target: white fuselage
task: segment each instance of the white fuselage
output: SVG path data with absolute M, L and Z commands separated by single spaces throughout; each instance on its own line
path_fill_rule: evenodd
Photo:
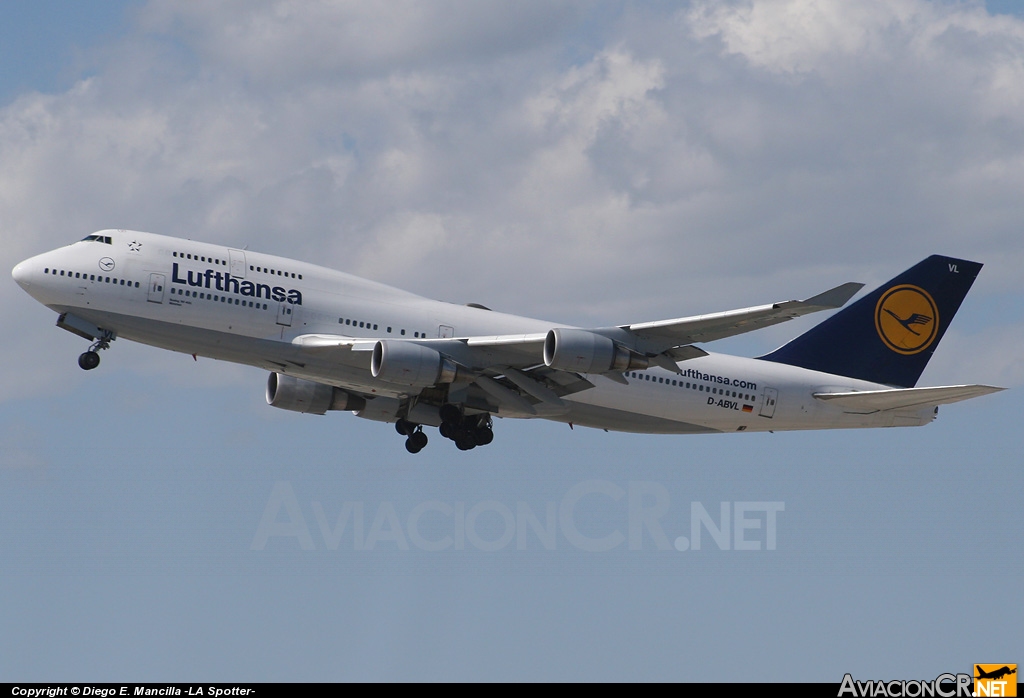
M 432 300 L 334 270 L 270 255 L 142 232 L 112 230 L 24 261 L 15 268 L 14 278 L 36 300 L 59 313 L 69 312 L 123 338 L 184 353 L 255 366 L 365 394 L 397 398 L 409 390 L 371 377 L 369 351 L 355 351 L 318 356 L 292 343 L 297 336 L 319 334 L 371 339 L 429 340 L 439 338 L 543 333 L 562 324 Z M 679 363 L 683 376 L 658 368 L 626 372 L 627 385 L 599 375 L 586 376 L 596 387 L 566 396 L 563 407 L 539 405 L 535 416 L 502 408 L 497 416 L 534 416 L 597 428 L 646 433 L 693 433 L 922 425 L 934 419 L 934 407 L 856 414 L 814 398 L 812 393 L 886 389 L 883 385 L 750 358 L 713 354 Z

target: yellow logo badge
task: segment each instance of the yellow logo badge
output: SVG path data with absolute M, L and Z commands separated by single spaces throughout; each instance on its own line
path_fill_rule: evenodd
M 992 696 L 1005 697 L 1017 696 L 1017 664 L 974 664 L 974 676 L 975 686 L 974 695 L 980 697 L 988 697 Z
M 875 310 L 875 323 L 879 336 L 888 347 L 894 351 L 906 355 L 916 354 L 926 349 L 933 342 L 938 330 L 939 320 L 937 308 L 933 299 L 925 290 L 913 285 L 901 285 L 890 288 L 880 297 Z

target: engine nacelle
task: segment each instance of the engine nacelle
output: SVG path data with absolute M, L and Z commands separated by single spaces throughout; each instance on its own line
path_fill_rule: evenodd
M 407 341 L 379 340 L 374 347 L 371 360 L 371 373 L 374 378 L 397 385 L 423 388 L 456 381 L 458 373 L 458 367 L 453 361 L 431 348 Z
M 362 397 L 354 395 L 336 387 L 274 372 L 269 375 L 266 393 L 267 403 L 274 407 L 304 413 L 323 415 L 329 410 L 348 411 L 362 410 L 367 403 Z
M 651 364 L 648 358 L 636 353 L 606 337 L 584 330 L 557 328 L 549 331 L 545 339 L 543 354 L 544 363 L 547 367 L 559 370 L 582 373 L 598 373 L 623 372 L 629 370 L 644 370 Z

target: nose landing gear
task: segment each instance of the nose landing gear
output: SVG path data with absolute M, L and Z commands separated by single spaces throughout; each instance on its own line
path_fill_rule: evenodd
M 92 350 L 90 350 L 81 354 L 78 359 L 78 365 L 84 370 L 92 370 L 99 366 L 100 362 L 100 357 L 98 353 Z
M 113 338 L 113 333 L 104 330 L 104 334 L 90 346 L 89 350 L 81 354 L 78 359 L 78 365 L 84 370 L 92 370 L 99 366 L 100 362 L 100 356 L 98 351 L 108 349 Z

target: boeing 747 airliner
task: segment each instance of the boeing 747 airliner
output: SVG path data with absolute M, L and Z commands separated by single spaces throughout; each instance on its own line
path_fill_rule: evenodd
M 496 312 L 477 304 L 460 305 L 432 300 L 327 268 L 251 251 L 128 230 L 103 230 L 70 245 L 31 258 L 15 266 L 12 277 L 31 296 L 58 314 L 57 325 L 93 343 L 78 359 L 83 370 L 96 369 L 103 351 L 118 337 L 184 353 L 255 366 L 270 372 L 266 396 L 273 407 L 320 415 L 330 410 L 350 411 L 363 418 L 394 423 L 412 454 L 426 446 L 425 425 L 436 427 L 462 451 L 488 444 L 494 439 L 492 417 L 541 418 L 615 431 L 681 434 L 926 425 L 936 417 L 938 406 L 1002 390 L 984 385 L 914 387 L 983 265 L 949 257 L 931 256 L 777 350 L 756 359 L 714 354 L 697 346 L 820 311 L 842 308 L 863 286 L 849 282 L 813 297 L 697 316 L 596 328 L 581 328 Z

